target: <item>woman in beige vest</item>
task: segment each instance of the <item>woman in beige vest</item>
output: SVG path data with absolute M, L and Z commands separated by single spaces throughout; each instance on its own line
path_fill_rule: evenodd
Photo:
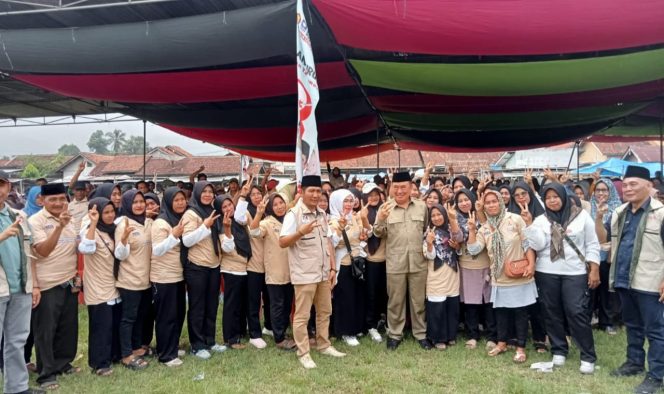
M 335 258 L 337 274 L 337 284 L 333 290 L 333 320 L 335 337 L 343 339 L 348 346 L 359 346 L 357 336 L 364 330 L 365 306 L 364 282 L 353 277 L 351 266 L 351 257 L 367 257 L 365 250 L 367 236 L 359 214 L 353 214 L 356 197 L 347 189 L 334 190 L 330 198 L 330 227 L 334 233 L 333 242 L 335 249 Z
M 147 311 L 151 298 L 150 281 L 149 277 L 151 253 L 151 220 L 145 217 L 146 208 L 145 199 L 140 191 L 133 189 L 123 194 L 120 212 L 121 218 L 115 232 L 115 257 L 120 261 L 116 284 L 122 300 L 122 316 L 120 324 L 120 346 L 123 365 L 131 369 L 144 369 L 149 364 L 142 358 L 147 351 L 143 348 L 143 322 L 141 318 Z
M 238 350 L 247 347 L 240 342 L 246 331 L 247 323 L 247 312 L 246 308 L 248 296 L 247 289 L 247 265 L 252 256 L 252 252 L 248 232 L 246 226 L 241 224 L 234 219 L 235 207 L 231 195 L 224 195 L 215 199 L 215 209 L 223 213 L 221 243 L 222 249 L 221 272 L 224 283 L 224 306 L 222 316 L 223 337 L 227 347 Z
M 115 208 L 111 201 L 102 197 L 89 200 L 89 225 L 81 229 L 81 241 L 78 246 L 79 252 L 84 255 L 85 267 L 83 278 L 85 285 L 84 299 L 87 306 L 89 319 L 88 356 L 88 363 L 97 376 L 107 376 L 113 373 L 111 363 L 120 359 L 119 334 L 119 326 L 121 315 L 121 300 L 115 283 L 114 270 L 115 263 L 114 248 L 115 225 L 114 221 L 116 217 Z
M 182 216 L 187 208 L 187 201 L 184 191 L 176 187 L 170 187 L 165 190 L 160 208 L 160 214 L 153 224 L 151 233 L 152 241 L 152 255 L 150 275 L 155 309 L 155 316 L 156 344 L 159 361 L 170 367 L 180 366 L 182 362 L 178 355 L 178 346 L 186 312 L 185 287 L 183 272 L 183 267 L 186 261 L 185 251 L 181 244 L 181 239 L 184 229 Z
M 525 233 L 525 224 L 522 218 L 518 215 L 505 211 L 504 203 L 501 194 L 494 190 L 487 190 L 482 197 L 487 223 L 480 228 L 476 229 L 475 214 L 469 215 L 468 226 L 469 233 L 467 247 L 471 255 L 478 255 L 486 248 L 491 262 L 492 290 L 491 298 L 497 319 L 498 345 L 489 352 L 489 356 L 496 356 L 507 351 L 507 345 L 510 324 L 514 324 L 516 333 L 517 345 L 513 361 L 517 363 L 523 363 L 527 360 L 525 348 L 528 332 L 528 313 L 527 306 L 534 304 L 537 300 L 537 289 L 533 277 L 535 266 L 535 253 L 528 247 L 528 243 Z M 509 278 L 505 272 L 505 266 L 510 262 L 517 261 L 527 259 L 527 265 L 521 278 Z
M 286 332 L 289 326 L 293 300 L 293 287 L 290 281 L 290 273 L 288 261 L 288 249 L 279 247 L 279 236 L 287 209 L 286 201 L 281 194 L 272 194 L 267 201 L 259 203 L 256 214 L 250 225 L 250 234 L 252 238 L 262 243 L 265 266 L 265 279 L 270 299 L 270 305 L 273 335 L 277 348 L 284 350 L 294 350 L 296 345 L 292 339 L 286 337 Z M 259 219 L 265 214 L 265 219 Z

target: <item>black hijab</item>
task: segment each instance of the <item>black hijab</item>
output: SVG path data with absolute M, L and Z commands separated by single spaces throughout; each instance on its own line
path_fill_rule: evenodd
M 276 215 L 274 211 L 274 202 L 276 198 L 282 199 L 281 200 L 285 203 L 286 203 L 284 198 L 279 194 L 278 193 L 274 193 L 269 197 L 265 211 L 265 215 L 267 216 L 271 216 L 278 220 L 281 224 L 282 223 L 285 216 L 285 214 L 281 216 Z
M 137 194 L 143 196 L 143 193 L 136 189 L 132 189 L 127 191 L 122 195 L 122 199 L 120 211 L 120 216 L 124 216 L 137 222 L 143 226 L 145 222 L 145 212 L 141 215 L 137 215 L 133 213 L 133 203 Z
M 109 224 L 105 224 L 102 219 L 102 212 L 108 204 L 113 205 L 111 201 L 107 198 L 101 197 L 96 197 L 90 200 L 89 199 L 88 209 L 92 209 L 95 204 L 99 213 L 99 219 L 96 226 L 98 230 L 107 234 L 108 234 L 111 239 L 114 239 L 116 226 L 114 223 Z
M 518 209 L 518 207 L 514 199 L 512 191 L 512 187 L 508 184 L 503 184 L 497 188 L 499 192 L 503 189 L 507 190 L 510 197 L 510 198 L 506 206 L 509 212 L 513 212 L 515 205 Z M 519 208 L 519 212 L 520 214 L 520 210 Z
M 214 195 L 214 188 L 212 184 L 206 181 L 199 181 L 194 184 L 192 195 L 189 202 L 189 208 L 198 215 L 201 219 L 205 220 L 210 216 L 214 209 L 214 199 L 212 204 L 208 205 L 204 205 L 201 201 L 201 197 L 202 193 L 207 186 L 211 187 Z M 220 256 L 219 241 L 219 236 L 221 226 L 218 219 L 210 228 L 211 232 L 211 237 L 214 249 L 215 255 Z M 217 214 L 221 214 L 221 210 L 217 210 Z
M 354 196 L 357 200 L 361 202 L 362 200 L 362 192 L 356 188 L 353 187 L 353 188 L 348 189 Z M 354 205 L 353 210 L 355 212 L 359 212 L 361 209 L 361 204 L 358 204 L 360 205 L 356 208 Z
M 459 175 L 453 179 L 453 180 L 451 185 L 454 190 L 454 185 L 457 181 L 461 181 L 465 189 L 471 190 L 472 188 L 472 183 L 468 177 L 464 175 Z
M 234 239 L 235 247 L 238 254 L 248 259 L 248 260 L 252 257 L 252 253 L 249 236 L 246 227 L 240 224 L 231 216 L 231 233 Z M 222 206 L 224 201 L 228 200 L 233 203 L 232 197 L 227 194 L 215 198 L 214 204 L 214 208 L 217 212 L 222 213 Z M 221 231 L 224 232 L 223 221 L 223 213 L 218 220 L 221 224 Z
M 261 191 L 261 196 L 263 196 L 263 193 L 260 187 L 256 185 L 252 185 L 249 191 L 249 195 L 246 198 L 248 204 L 247 207 L 247 211 L 250 213 L 252 218 L 256 217 L 257 208 L 253 203 L 250 196 L 252 191 L 255 189 L 259 190 L 260 193 Z
M 546 185 L 541 189 L 544 197 L 549 190 L 553 190 L 557 194 L 561 201 L 561 209 L 557 211 L 553 211 L 546 207 L 546 216 L 551 224 L 551 233 L 550 254 L 552 262 L 565 257 L 564 248 L 564 234 L 569 224 L 575 217 L 579 215 L 582 209 L 573 203 L 570 195 L 562 184 L 558 183 L 551 183 Z M 574 195 L 573 197 L 578 198 Z
M 539 216 L 545 213 L 545 211 L 532 189 L 523 181 L 517 181 L 512 190 L 512 200 L 514 203 L 512 207 L 508 207 L 509 212 L 517 214 L 521 214 L 521 209 L 518 204 L 514 195 L 518 189 L 522 189 L 526 191 L 529 195 L 530 201 L 528 205 L 528 209 L 534 219 Z
M 183 215 L 176 213 L 173 209 L 173 203 L 174 199 L 178 193 L 180 193 L 187 198 L 183 190 L 175 186 L 167 188 L 164 192 L 161 204 L 160 205 L 160 213 L 158 218 L 162 219 L 168 223 L 172 228 L 178 225 Z
M 446 263 L 456 272 L 458 269 L 458 257 L 456 253 L 449 245 L 449 241 L 451 238 L 451 234 L 449 226 L 449 221 L 446 209 L 440 204 L 435 204 L 428 210 L 428 221 L 434 228 L 435 237 L 434 244 L 434 249 L 436 253 L 434 260 L 434 270 L 438 270 L 440 268 Z M 432 214 L 434 210 L 438 210 L 441 214 L 443 218 L 443 223 L 439 226 L 434 226 L 431 219 Z
M 146 201 L 148 200 L 152 200 L 158 204 L 156 205 L 160 205 L 160 201 L 158 196 L 154 193 L 150 192 L 144 194 L 144 197 Z
M 469 215 L 468 213 L 465 213 L 460 210 L 458 206 L 458 200 L 460 195 L 463 194 L 467 196 L 471 203 L 471 208 L 470 212 L 475 212 L 475 208 L 476 198 L 475 194 L 471 191 L 465 188 L 462 189 L 461 189 L 455 194 L 454 198 L 454 202 L 457 212 L 465 218 L 467 219 Z
M 382 201 L 381 190 L 379 187 L 375 187 L 368 193 L 362 195 L 362 200 L 366 208 L 368 213 L 367 217 L 370 225 L 374 224 L 377 216 L 377 212 L 383 203 Z M 381 239 L 377 237 L 371 234 L 367 240 L 367 245 L 369 254 L 371 255 L 375 254 L 379 247 Z M 379 193 L 379 201 L 376 206 L 372 206 L 368 204 L 369 193 L 376 191 Z
M 111 200 L 111 196 L 113 192 L 113 190 L 117 188 L 121 193 L 121 189 L 119 185 L 112 183 L 105 183 L 100 185 L 95 189 L 88 194 L 88 201 L 98 197 L 102 197 Z M 119 214 L 119 209 L 116 209 L 116 214 Z

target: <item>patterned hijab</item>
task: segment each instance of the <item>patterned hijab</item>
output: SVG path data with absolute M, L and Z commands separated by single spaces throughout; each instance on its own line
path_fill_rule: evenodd
M 614 184 L 610 179 L 606 178 L 602 178 L 596 182 L 599 183 L 603 183 L 607 187 L 609 191 L 609 195 L 607 203 L 608 205 L 608 209 L 607 213 L 603 216 L 602 220 L 604 223 L 608 221 L 615 209 L 619 207 L 622 203 L 617 190 Z M 597 214 L 599 204 L 594 194 L 590 197 L 591 209 L 591 215 L 594 219 Z
M 500 230 L 499 229 L 503 219 L 505 218 L 506 214 L 504 202 L 499 192 L 494 190 L 487 190 L 482 197 L 484 203 L 487 196 L 491 194 L 497 197 L 500 207 L 498 215 L 492 216 L 487 212 L 485 207 L 484 213 L 487 218 L 487 222 L 492 231 L 491 244 L 493 252 L 494 263 L 492 270 L 492 274 L 494 278 L 498 278 L 503 269 L 506 248 L 504 238 Z
M 434 260 L 434 270 L 437 270 L 445 264 L 449 265 L 455 272 L 458 270 L 458 257 L 455 250 L 452 249 L 449 244 L 451 237 L 449 226 L 449 222 L 446 209 L 440 204 L 434 204 L 429 210 L 429 223 L 432 224 L 431 217 L 434 210 L 438 210 L 443 217 L 443 223 L 439 226 L 434 226 L 435 239 L 434 242 L 434 249 L 436 253 Z
M 557 211 L 553 211 L 546 207 L 546 216 L 551 225 L 550 257 L 552 262 L 556 261 L 559 259 L 565 259 L 564 246 L 564 235 L 569 224 L 572 221 L 578 216 L 582 209 L 573 203 L 572 199 L 567 190 L 561 183 L 549 183 L 541 189 L 544 197 L 550 189 L 561 199 L 561 208 Z

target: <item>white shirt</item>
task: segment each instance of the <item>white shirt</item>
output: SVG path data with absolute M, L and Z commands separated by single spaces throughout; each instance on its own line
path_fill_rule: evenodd
M 567 241 L 563 239 L 564 257 L 552 262 L 550 258 L 551 225 L 544 213 L 536 218 L 530 226 L 526 227 L 525 232 L 529 245 L 537 253 L 536 272 L 561 275 L 581 275 L 586 273 L 586 267 L 577 254 Z M 586 261 L 594 263 L 599 265 L 600 258 L 599 253 L 600 247 L 596 233 L 594 221 L 586 211 L 582 210 L 567 227 L 566 233 L 585 257 Z

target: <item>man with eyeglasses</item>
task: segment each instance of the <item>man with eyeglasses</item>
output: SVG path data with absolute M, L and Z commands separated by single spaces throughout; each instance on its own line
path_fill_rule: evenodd
M 635 393 L 655 393 L 662 389 L 664 372 L 664 205 L 650 196 L 652 185 L 649 172 L 645 167 L 629 166 L 626 171 L 623 183 L 623 195 L 627 202 L 616 209 L 611 216 L 610 221 L 603 226 L 596 223 L 596 228 L 600 242 L 611 241 L 611 265 L 609 279 L 610 289 L 616 291 L 620 297 L 623 308 L 623 318 L 627 331 L 627 361 L 611 373 L 614 376 L 631 376 L 640 374 L 645 371 L 646 352 L 643 346 L 647 337 L 649 345 L 647 355 L 649 371 L 641 384 L 635 389 Z

